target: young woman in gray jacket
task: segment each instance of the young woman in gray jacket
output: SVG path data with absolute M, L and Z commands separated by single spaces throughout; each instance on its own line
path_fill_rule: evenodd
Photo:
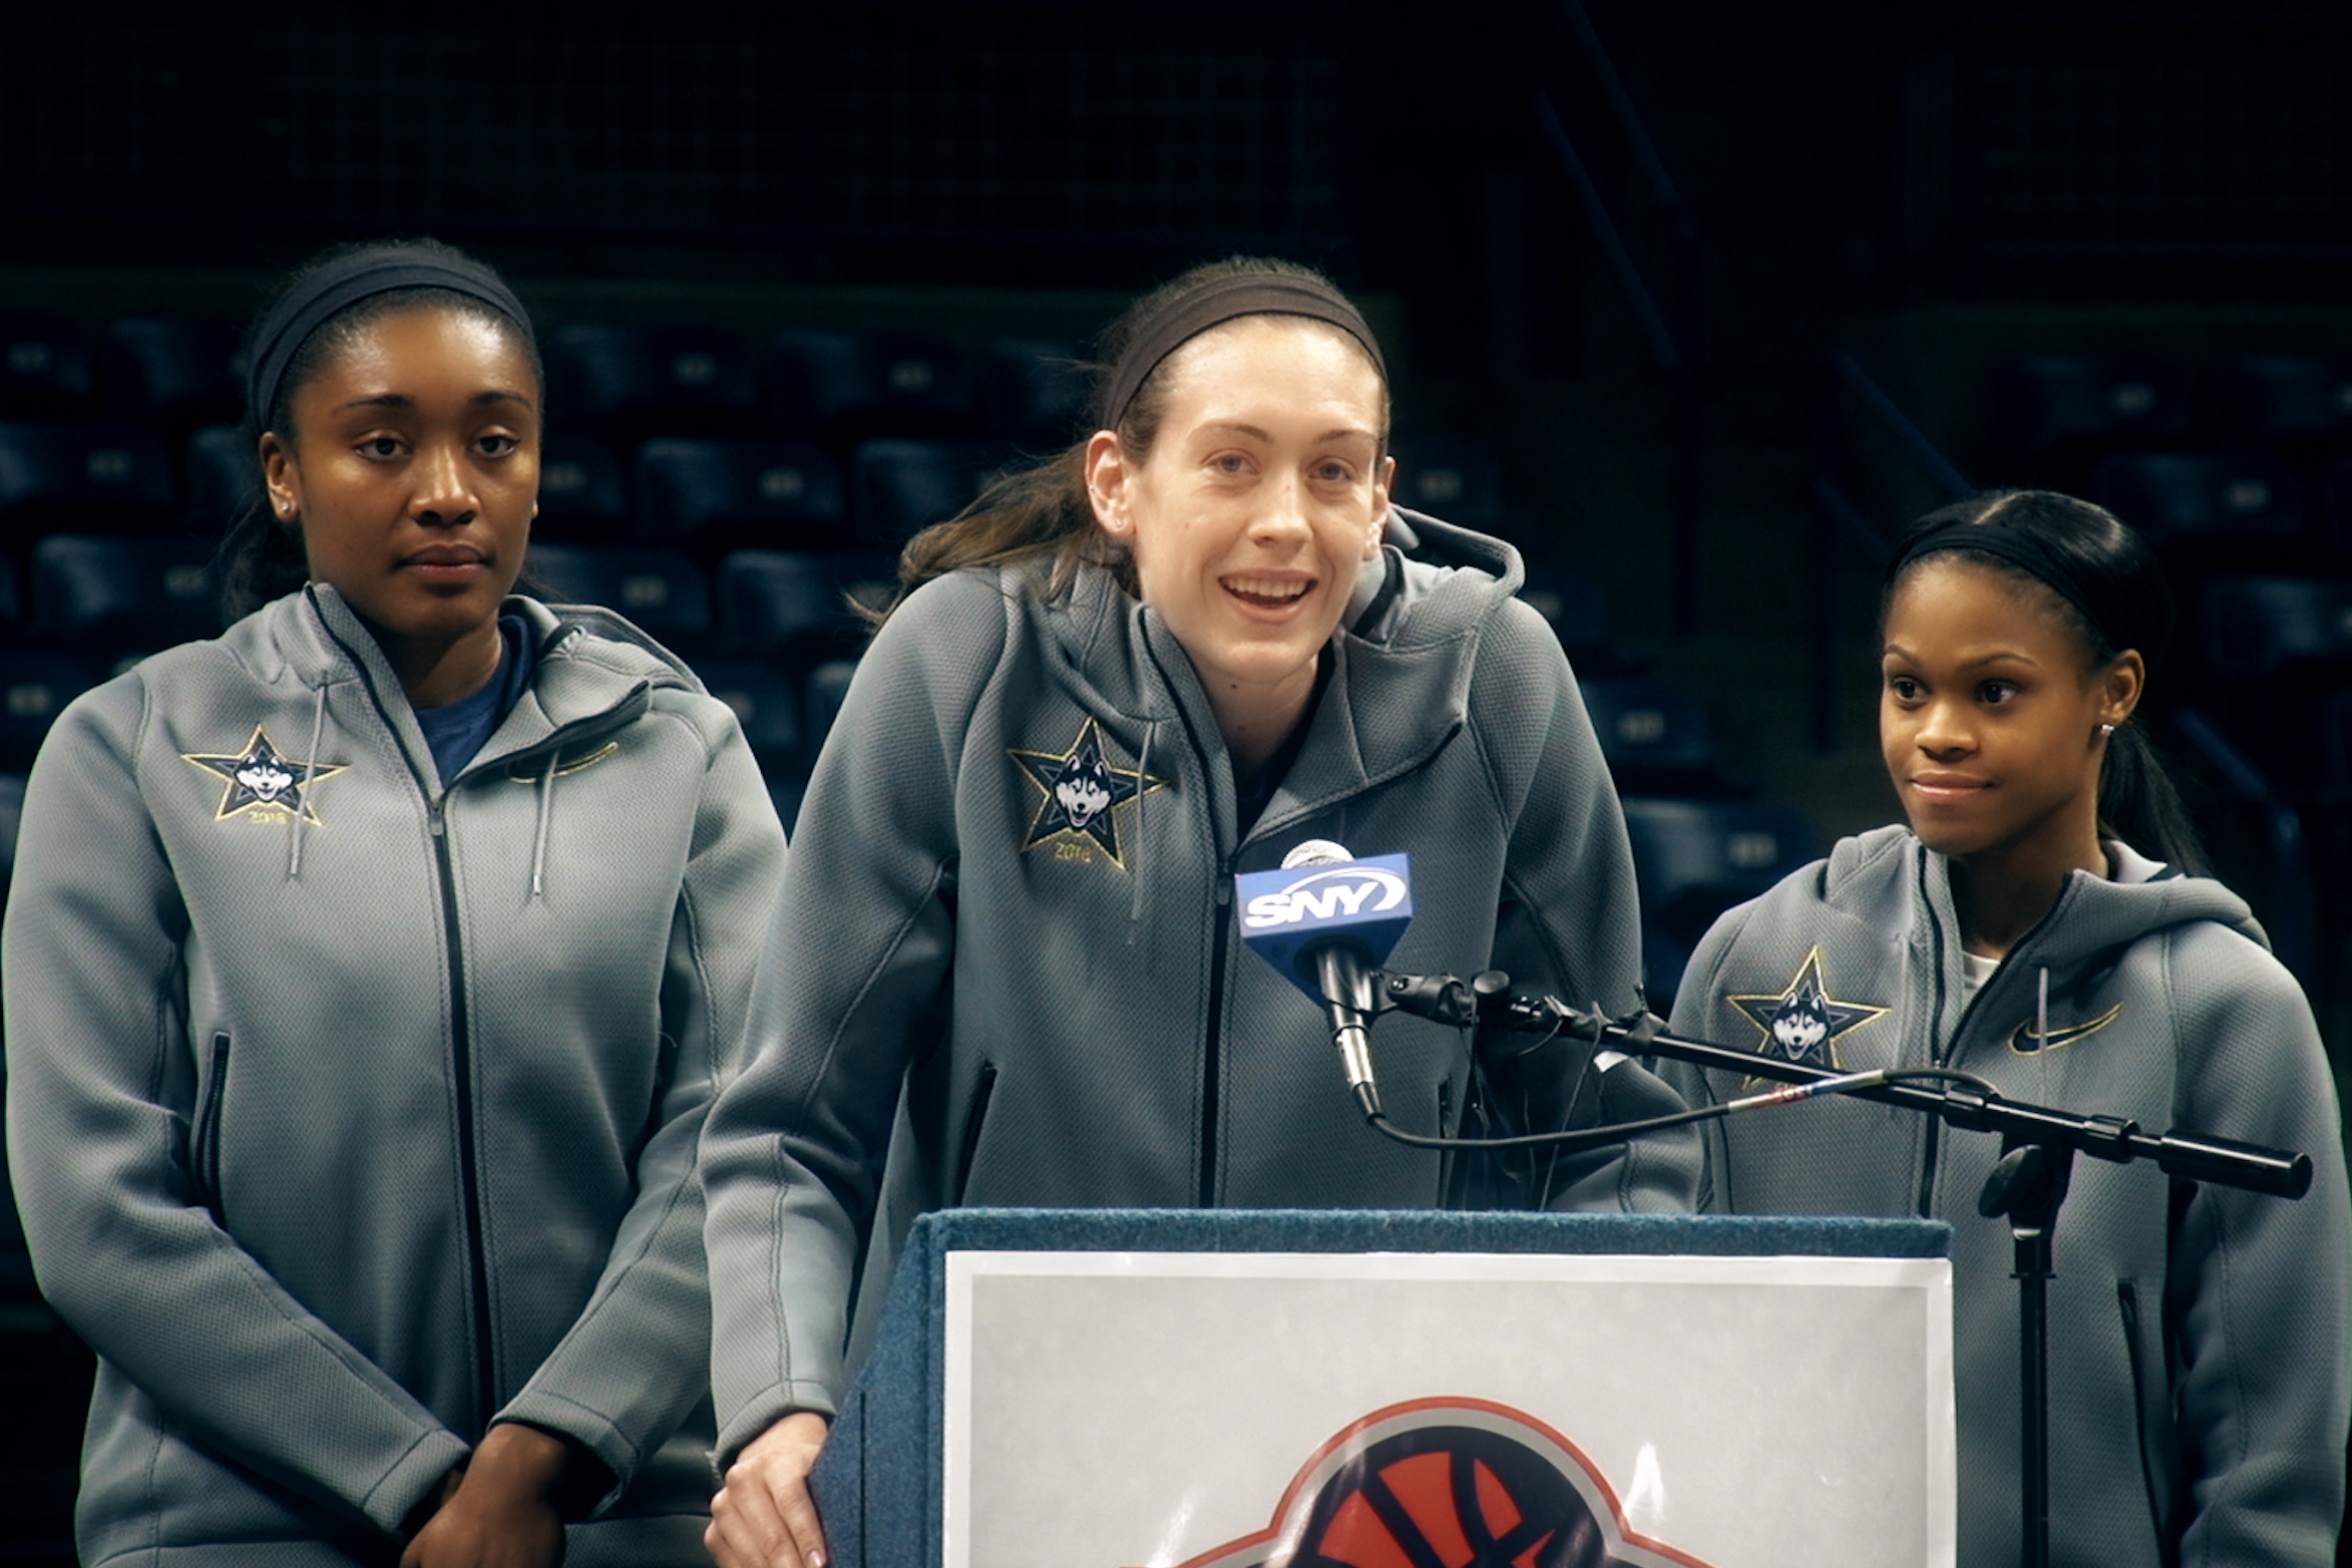
M 2185 1564 L 2318 1565 L 2334 1562 L 2352 1384 L 2352 1224 L 2334 1085 L 2308 1004 L 2237 897 L 2203 874 L 2194 836 L 2136 719 L 2150 669 L 2170 633 L 2170 601 L 2159 566 L 2138 536 L 2100 509 L 2062 495 L 2029 492 L 1988 495 L 1929 515 L 1898 552 L 1883 615 L 1881 729 L 1886 764 L 1910 825 L 1862 834 L 1716 924 L 1688 968 L 1673 1019 L 1676 1031 L 1839 1070 L 1934 1065 L 1976 1074 L 2013 1098 L 2308 1152 L 2316 1175 L 2298 1202 L 2168 1178 L 2153 1165 L 2078 1159 L 2056 1226 L 2050 1305 L 2051 1562 L 2077 1568 Z M 1710 1124 L 1709 1203 L 1729 1212 L 1938 1216 L 1953 1224 L 1960 1564 L 1976 1568 L 2016 1562 L 2020 1536 L 2018 1307 L 2009 1221 L 1977 1210 L 2000 1140 L 1885 1107 L 1843 1099 Z M 1739 1075 L 1670 1065 L 1668 1075 L 1698 1105 L 1743 1093 Z
M 739 1059 L 756 951 L 782 875 L 784 836 L 733 717 L 672 658 L 614 615 L 511 595 L 536 508 L 542 380 L 527 316 L 495 273 L 446 247 L 417 242 L 336 253 L 298 278 L 255 327 L 248 392 L 266 498 L 227 553 L 235 594 L 262 601 L 218 638 L 158 653 L 68 708 L 32 770 L 4 935 L 9 1156 L 40 1288 L 100 1358 L 76 1521 L 85 1564 L 695 1564 L 708 1489 L 707 1305 L 695 1147 L 707 1104 Z
M 1195 270 L 1140 303 L 1114 333 L 1093 435 L 909 546 L 903 595 L 862 663 L 804 802 L 755 1062 L 717 1105 L 705 1140 L 721 1459 L 731 1459 L 710 1542 L 722 1565 L 813 1562 L 822 1544 L 802 1480 L 842 1390 L 853 1285 L 869 1247 L 887 1259 L 892 1217 L 944 1205 L 1432 1207 L 1448 1201 L 1449 1167 L 1369 1129 L 1344 1084 L 1323 1010 L 1244 946 L 1231 896 L 1234 874 L 1272 869 L 1311 838 L 1367 855 L 1410 852 L 1414 916 L 1393 967 L 1465 975 L 1500 966 L 1526 986 L 1627 1012 L 1641 1005 L 1633 871 L 1618 803 L 1559 642 L 1515 592 L 1521 566 L 1508 545 L 1413 517 L 1425 560 L 1383 543 L 1390 519 L 1386 384 L 1377 345 L 1360 313 L 1319 275 L 1287 264 L 1238 260 Z M 1637 1065 L 1586 1072 L 1587 1053 L 1562 1048 L 1482 1063 L 1491 1103 L 1541 1130 L 1680 1109 Z M 1689 1202 L 1697 1140 L 1689 1135 L 1523 1167 L 1523 1202 L 1670 1209 Z M 1389 1014 L 1372 1041 L 1388 1115 L 1422 1135 L 1460 1128 L 1475 1065 L 1456 1030 Z M 909 1134 L 892 1141 L 903 1084 Z M 875 1183 L 889 1149 L 889 1199 Z

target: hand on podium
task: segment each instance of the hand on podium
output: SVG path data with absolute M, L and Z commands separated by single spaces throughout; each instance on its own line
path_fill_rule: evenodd
M 825 1416 L 805 1411 L 786 1415 L 745 1447 L 725 1473 L 723 1488 L 713 1499 L 705 1543 L 718 1568 L 823 1568 L 827 1560 L 821 1527 L 806 1481 L 829 1429 Z

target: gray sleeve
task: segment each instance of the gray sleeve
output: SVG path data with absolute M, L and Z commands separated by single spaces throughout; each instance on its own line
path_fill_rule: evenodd
M 590 1449 L 615 1474 L 614 1498 L 704 1395 L 709 1356 L 708 1278 L 703 1249 L 704 1205 L 696 1154 L 713 1094 L 744 1065 L 752 985 L 786 862 L 784 833 L 740 730 L 728 714 L 711 752 L 671 927 L 661 992 L 662 1031 L 673 1059 L 648 1123 L 653 1129 L 636 1161 L 636 1196 L 618 1228 L 600 1278 L 580 1318 L 500 1417 L 568 1432 Z M 676 745 L 710 743 L 681 719 Z
M 2335 1085 L 2309 1008 L 2290 975 L 2253 945 L 2208 925 L 2181 932 L 2172 987 L 2182 1064 L 2176 1115 L 2193 1130 L 2309 1153 L 2315 1176 L 2305 1197 L 2291 1201 L 2209 1185 L 2197 1188 L 2179 1217 L 2167 1279 L 2165 1319 L 2175 1345 L 2174 1395 L 2191 1504 L 2179 1560 L 2193 1563 L 2297 1564 L 2330 1562 L 2344 1499 L 2344 1457 L 2352 1384 L 2352 1219 Z
M 849 1301 L 904 1078 L 924 1018 L 947 980 L 956 940 L 950 899 L 959 862 L 955 799 L 961 746 L 979 689 L 991 677 L 1004 644 L 1006 604 L 991 579 L 965 574 L 930 585 L 902 605 L 861 662 L 807 792 L 754 1003 L 750 1064 L 713 1106 L 703 1144 L 713 1321 L 712 1372 L 721 1464 L 782 1415 L 802 1408 L 831 1414 L 842 1391 Z
M 188 919 L 136 773 L 136 739 L 145 720 L 143 684 L 129 676 L 81 699 L 60 718 L 30 777 L 3 939 L 10 1169 L 42 1293 L 82 1338 L 154 1400 L 168 1422 L 220 1454 L 388 1532 L 468 1449 L 405 1390 L 294 1299 L 215 1223 L 191 1178 L 188 1157 L 193 1101 L 180 958 Z
M 1623 815 L 1588 713 L 1556 637 L 1533 610 L 1514 600 L 1503 604 L 1482 645 L 1471 695 L 1472 720 L 1490 764 L 1510 836 L 1492 963 L 1511 976 L 1518 991 L 1551 993 L 1580 1008 L 1597 1004 L 1615 1018 L 1642 1006 L 1639 912 L 1633 863 Z M 1578 1155 L 1543 1156 L 1528 1174 L 1533 1197 L 1556 1209 L 1689 1212 L 1695 1196 L 1700 1157 L 1696 1135 L 1678 1128 Z M 1515 1063 L 1490 1063 L 1499 1093 L 1528 1104 L 1527 1130 L 1645 1118 L 1681 1109 L 1674 1092 L 1633 1061 L 1588 1074 L 1589 1051 L 1557 1047 Z

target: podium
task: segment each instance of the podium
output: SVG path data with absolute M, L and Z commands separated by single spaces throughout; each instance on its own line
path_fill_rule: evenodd
M 1764 1568 L 1834 1561 L 1949 1566 L 1954 1560 L 1955 1475 L 1948 1229 L 1942 1222 L 1438 1212 L 964 1209 L 925 1215 L 912 1227 L 870 1356 L 846 1396 L 811 1481 L 838 1568 L 1257 1568 L 1282 1563 L 1547 1568 Z

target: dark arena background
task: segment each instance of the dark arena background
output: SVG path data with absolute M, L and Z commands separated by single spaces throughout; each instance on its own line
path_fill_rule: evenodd
M 1969 486 L 2031 483 L 2090 494 L 2156 539 L 2175 576 L 2182 625 L 2153 716 L 2226 881 L 2245 894 L 2315 1002 L 2342 1080 L 2352 1043 L 2352 13 L 2336 6 L 2178 0 L 2002 8 L 1909 0 L 1480 0 L 1394 12 L 1338 4 L 689 6 L 379 15 L 232 1 L 192 7 L 11 6 L 0 30 L 0 820 L 12 849 L 24 771 L 58 707 L 143 652 L 214 628 L 209 552 L 248 479 L 229 356 L 271 280 L 328 241 L 426 232 L 477 251 L 514 278 L 543 333 L 553 420 L 532 570 L 555 596 L 610 602 L 679 649 L 739 708 L 788 823 L 859 641 L 840 595 L 887 577 L 894 548 L 1008 458 L 1069 440 L 1087 339 L 1133 294 L 1199 260 L 1241 249 L 1312 260 L 1366 301 L 1390 350 L 1404 501 L 1513 540 L 1581 677 L 1633 823 L 1657 1005 L 1713 915 L 1896 809 L 1874 744 L 1876 581 L 1905 522 Z M 10 1205 L 0 1210 L 0 1562 L 65 1562 L 87 1355 L 40 1303 Z

